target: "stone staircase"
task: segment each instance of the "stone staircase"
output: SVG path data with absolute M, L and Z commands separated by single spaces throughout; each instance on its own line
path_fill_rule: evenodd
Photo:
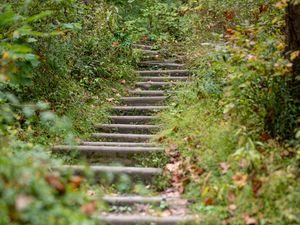
M 89 167 L 95 174 L 96 178 L 106 173 L 114 174 L 118 175 L 123 174 L 129 175 L 133 181 L 140 180 L 147 184 L 151 182 L 154 176 L 162 175 L 162 168 L 137 167 L 131 161 L 124 163 L 122 159 L 129 158 L 133 155 L 143 154 L 144 158 L 146 154 L 161 153 L 165 150 L 156 144 L 151 142 L 155 134 L 161 127 L 155 123 L 157 113 L 161 111 L 169 108 L 165 103 L 167 99 L 172 97 L 173 87 L 183 82 L 187 82 L 189 78 L 189 71 L 184 69 L 184 65 L 173 60 L 155 60 L 160 53 L 158 50 L 152 50 L 152 46 L 140 45 L 135 45 L 132 47 L 142 49 L 146 60 L 140 63 L 140 71 L 137 71 L 139 77 L 133 89 L 128 91 L 128 96 L 120 98 L 121 105 L 112 107 L 109 119 L 111 123 L 107 124 L 95 124 L 96 128 L 101 132 L 92 134 L 93 139 L 98 141 L 88 141 L 80 143 L 78 146 L 53 146 L 53 152 L 62 153 L 62 154 L 76 151 L 81 155 L 98 155 L 102 158 L 108 158 L 108 163 L 98 165 L 90 165 Z M 159 225 L 188 224 L 197 224 L 195 217 L 184 213 L 177 215 L 160 216 L 154 215 L 148 215 L 136 213 L 132 214 L 101 213 L 98 218 L 102 223 L 114 225 L 155 224 Z M 186 207 L 186 204 L 180 206 L 181 197 L 169 197 L 165 195 L 147 197 L 127 194 L 129 195 L 109 196 L 104 196 L 103 201 L 112 206 L 129 206 L 137 204 L 142 204 L 146 205 L 150 204 L 159 205 L 162 201 L 166 202 L 170 205 L 181 207 Z M 73 170 L 75 174 L 82 174 L 86 167 L 79 165 L 64 166 L 64 168 Z M 110 166 L 110 162 L 118 162 L 120 158 L 122 164 L 127 166 Z

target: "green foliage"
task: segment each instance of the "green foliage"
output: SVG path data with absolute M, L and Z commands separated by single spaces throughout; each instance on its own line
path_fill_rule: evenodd
M 192 25 L 193 29 L 189 37 L 183 44 L 188 53 L 189 65 L 194 71 L 194 79 L 189 88 L 184 88 L 178 95 L 179 99 L 171 103 L 172 109 L 162 115 L 161 119 L 165 129 L 158 138 L 167 146 L 170 156 L 176 155 L 180 167 L 173 173 L 173 186 L 182 188 L 189 199 L 197 199 L 192 209 L 203 216 L 204 224 L 298 224 L 299 202 L 300 198 L 297 194 L 299 190 L 299 137 L 295 137 L 299 112 L 293 87 L 291 87 L 292 76 L 291 71 L 292 61 L 285 56 L 284 21 L 285 11 L 282 2 L 278 4 L 274 1 L 198 1 L 187 1 L 188 11 L 186 16 Z M 177 166 L 168 164 L 168 169 Z
M 0 206 L 1 224 L 53 224 L 97 224 L 85 214 L 77 210 L 88 200 L 84 193 L 85 189 L 76 190 L 72 185 L 70 176 L 62 177 L 55 175 L 48 169 L 53 165 L 47 156 L 40 147 L 20 142 L 16 142 L 9 146 L 2 146 L 0 150 L 1 154 L 0 163 L 0 198 L 1 196 Z

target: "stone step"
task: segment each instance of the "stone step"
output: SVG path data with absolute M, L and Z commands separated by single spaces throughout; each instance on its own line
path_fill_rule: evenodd
M 163 75 L 180 76 L 188 76 L 190 75 L 190 71 L 188 70 L 147 70 L 143 71 L 135 71 L 141 76 L 159 76 Z
M 179 200 L 179 198 L 174 198 L 159 196 L 146 197 L 144 196 L 105 196 L 101 199 L 107 203 L 111 205 L 116 205 L 121 206 L 139 204 L 159 204 L 162 202 L 166 202 L 169 204 L 173 202 L 174 201 Z
M 135 141 L 139 142 L 148 141 L 155 137 L 153 136 L 155 135 L 143 134 L 131 134 L 113 133 L 93 133 L 92 136 L 93 138 L 97 138 L 104 139 L 114 140 L 118 142 L 135 142 Z
M 124 104 L 129 105 L 148 105 L 153 105 L 162 104 L 165 99 L 166 101 L 167 97 L 167 96 L 148 96 L 144 97 L 123 97 L 120 99 Z
M 149 143 L 133 142 L 82 142 L 79 144 L 87 146 L 112 146 L 129 147 L 157 147 L 157 145 L 153 143 Z
M 127 132 L 134 132 L 151 133 L 154 131 L 158 130 L 160 127 L 156 125 L 144 125 L 126 124 L 97 124 L 94 126 L 98 129 L 100 129 L 107 132 L 118 131 L 122 133 Z
M 173 76 L 175 77 L 169 76 L 159 76 L 151 77 L 146 76 L 138 78 L 143 81 L 151 81 L 156 82 L 173 81 L 186 81 L 190 78 L 187 76 L 182 77 L 178 76 Z
M 132 47 L 135 48 L 147 50 L 152 50 L 153 48 L 153 46 L 141 44 L 133 44 Z
M 125 124 L 138 124 L 142 123 L 144 124 L 149 123 L 157 119 L 157 117 L 155 116 L 111 116 L 107 117 L 114 123 Z
M 155 56 L 160 54 L 159 51 L 154 50 L 150 50 L 145 49 L 141 50 L 144 52 L 142 53 L 146 56 L 149 55 L 153 56 L 154 55 Z
M 139 215 L 114 214 L 110 214 L 108 215 L 103 215 L 99 216 L 100 222 L 111 225 L 130 225 L 145 224 L 149 225 L 153 224 L 158 225 L 177 225 L 181 224 L 196 225 L 200 222 L 196 222 L 196 218 L 191 216 L 173 216 L 161 217 L 153 216 Z
M 115 146 L 76 146 L 62 145 L 52 146 L 52 151 L 55 152 L 66 152 L 77 151 L 81 153 L 92 153 L 105 154 L 109 153 L 110 154 L 114 153 L 123 154 L 129 154 L 146 153 L 150 153 L 163 152 L 164 149 L 159 147 L 135 147 Z
M 171 93 L 171 91 L 157 90 L 129 90 L 128 93 L 132 95 L 145 96 L 163 96 L 169 93 Z
M 127 112 L 125 111 L 137 112 L 141 112 L 139 111 L 146 112 L 156 112 L 168 109 L 171 107 L 167 106 L 115 106 L 111 108 L 114 109 L 112 110 Z
M 63 170 L 70 170 L 74 172 L 76 174 L 81 175 L 85 174 L 85 171 L 90 170 L 94 172 L 96 176 L 96 178 L 100 175 L 107 173 L 116 174 L 125 174 L 136 177 L 142 178 L 147 180 L 148 179 L 154 176 L 163 174 L 162 173 L 162 169 L 158 168 L 142 167 L 133 167 L 113 166 L 89 166 L 87 167 L 79 165 L 64 165 L 64 166 L 54 169 Z
M 173 86 L 177 86 L 178 85 L 183 84 L 183 82 L 154 82 L 148 81 L 150 82 L 136 82 L 136 87 L 147 89 L 158 88 L 168 88 Z
M 177 63 L 171 62 L 154 61 L 143 61 L 139 63 L 141 65 L 139 66 L 148 67 L 154 67 L 170 69 L 180 69 L 184 68 L 184 64 Z

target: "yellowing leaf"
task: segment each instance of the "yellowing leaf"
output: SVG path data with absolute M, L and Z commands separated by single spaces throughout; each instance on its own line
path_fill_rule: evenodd
M 291 61 L 295 60 L 299 55 L 300 57 L 300 51 L 295 51 L 291 53 L 290 58 Z

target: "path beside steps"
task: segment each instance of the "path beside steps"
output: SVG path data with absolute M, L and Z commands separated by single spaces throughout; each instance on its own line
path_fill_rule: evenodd
M 176 60 L 152 60 L 153 56 L 159 55 L 159 50 L 153 50 L 151 46 L 137 44 L 132 47 L 144 50 L 145 61 L 141 62 L 138 73 L 139 77 L 133 89 L 128 91 L 128 95 L 120 99 L 121 104 L 111 108 L 110 124 L 96 124 L 95 127 L 99 132 L 92 134 L 92 139 L 98 141 L 86 141 L 82 142 L 77 146 L 67 146 L 59 145 L 52 148 L 53 152 L 64 154 L 69 152 L 76 151 L 81 155 L 95 154 L 107 158 L 106 163 L 99 165 L 91 165 L 89 168 L 95 172 L 96 178 L 105 173 L 120 174 L 125 174 L 131 177 L 135 181 L 140 180 L 150 184 L 153 177 L 162 174 L 162 168 L 149 168 L 137 167 L 129 160 L 126 164 L 121 161 L 130 155 L 143 154 L 144 158 L 148 154 L 165 152 L 161 146 L 151 142 L 154 135 L 160 128 L 159 124 L 154 123 L 157 119 L 156 114 L 161 111 L 170 108 L 164 103 L 173 95 L 175 86 L 189 81 L 189 71 L 184 68 L 184 64 L 180 63 Z M 164 225 L 187 224 L 191 225 L 198 224 L 195 217 L 188 214 L 186 209 L 187 201 L 177 196 L 176 197 L 163 194 L 160 196 L 139 196 L 128 194 L 129 195 L 109 196 L 103 197 L 103 201 L 112 206 L 151 205 L 158 205 L 162 202 L 167 202 L 171 207 L 179 209 L 179 213 L 170 215 L 146 215 L 142 213 L 123 214 L 109 213 L 100 213 L 99 219 L 102 223 L 112 225 L 132 225 L 139 224 Z M 74 173 L 82 175 L 84 167 L 80 165 L 66 165 L 61 169 L 72 169 Z M 127 166 L 110 166 L 112 162 L 119 162 L 122 164 Z

